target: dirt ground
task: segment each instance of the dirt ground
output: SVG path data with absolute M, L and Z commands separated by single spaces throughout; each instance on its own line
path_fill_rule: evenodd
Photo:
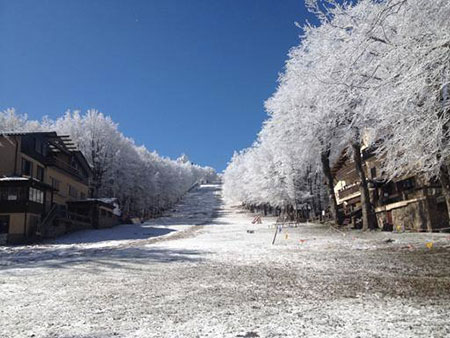
M 104 232 L 79 233 L 54 242 L 33 246 L 0 248 L 0 337 L 346 337 L 450 337 L 450 238 L 448 234 L 402 234 L 377 232 L 339 231 L 318 224 L 304 224 L 296 228 L 285 228 L 277 236 L 276 244 L 272 246 L 274 218 L 263 218 L 263 224 L 251 225 L 253 216 L 236 207 L 224 206 L 220 198 L 220 186 L 203 186 L 191 195 L 167 217 L 139 226 L 118 228 L 114 238 Z

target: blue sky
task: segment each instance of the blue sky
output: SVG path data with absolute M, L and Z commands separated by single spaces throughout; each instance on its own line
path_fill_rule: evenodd
M 300 30 L 293 22 L 305 23 L 306 11 L 302 0 L 67 0 L 0 0 L 0 110 L 12 107 L 34 119 L 39 119 L 43 116 L 57 117 L 66 110 L 95 108 L 112 117 L 125 135 L 165 156 L 176 157 L 185 152 L 196 163 L 213 166 L 219 171 L 223 170 L 234 151 L 251 145 L 265 118 L 263 103 L 275 91 L 278 74 L 282 71 L 288 50 L 299 43 Z

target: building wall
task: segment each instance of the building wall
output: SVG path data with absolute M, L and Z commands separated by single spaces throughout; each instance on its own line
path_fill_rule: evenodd
M 54 193 L 54 202 L 58 204 L 64 204 L 70 200 L 77 200 L 81 199 L 81 194 L 82 192 L 86 198 L 88 195 L 88 187 L 87 185 L 64 173 L 57 168 L 52 167 L 48 167 L 46 174 L 46 183 L 52 186 L 52 178 L 53 178 L 59 181 L 59 191 Z M 77 196 L 76 198 L 69 195 L 69 184 L 77 190 Z
M 4 215 L 9 216 L 9 232 L 7 238 L 7 242 L 12 243 L 18 243 L 23 242 L 25 238 L 24 234 L 25 222 L 25 213 L 2 213 L 0 215 Z
M 119 218 L 115 215 L 112 213 L 111 209 L 102 207 L 100 205 L 98 212 L 98 228 L 107 228 L 112 227 L 118 224 L 119 224 Z
M 45 174 L 46 168 L 44 164 L 22 153 L 19 153 L 18 160 L 19 163 L 18 168 L 18 174 L 22 176 L 22 159 L 32 162 L 33 166 L 32 171 L 32 176 L 33 178 L 37 178 L 37 167 L 39 166 L 43 168 L 44 168 L 44 182 L 45 180 Z
M 6 175 L 10 176 L 14 175 L 14 165 L 16 157 L 16 146 L 18 142 L 18 146 L 19 154 L 20 152 L 20 137 L 12 136 L 4 137 L 6 136 L 0 136 L 0 150 L 1 154 L 0 169 L 0 175 Z M 20 174 L 20 166 L 18 166 L 17 169 L 18 172 L 15 174 Z
M 0 215 L 5 215 L 9 216 L 9 230 L 7 238 L 7 243 L 20 243 L 24 242 L 28 238 L 32 237 L 35 233 L 40 219 L 40 215 L 32 213 L 1 213 Z
M 41 218 L 40 215 L 27 213 L 27 232 L 26 236 L 29 237 L 31 237 L 35 235 L 37 231 L 37 228 Z
M 339 190 L 344 189 L 349 186 L 353 185 L 355 183 L 359 182 L 359 177 L 356 171 L 354 163 L 352 160 L 347 160 L 345 164 L 336 172 L 335 177 L 335 187 L 334 187 L 337 204 L 342 206 L 346 202 L 351 201 L 355 201 L 355 197 L 356 198 L 360 196 L 360 191 L 358 190 L 353 193 L 342 198 L 340 198 Z
M 434 196 L 430 198 L 429 205 L 430 219 L 433 229 L 445 228 L 449 227 L 448 216 L 447 206 L 444 198 L 440 202 L 438 197 Z
M 9 215 L 9 233 L 12 234 L 24 234 L 25 213 L 1 213 L 0 215 Z
M 427 231 L 432 230 L 432 226 L 430 218 L 429 204 L 427 199 L 422 199 L 415 202 L 410 203 L 403 207 L 396 209 L 392 209 L 392 216 L 394 227 L 394 229 L 401 230 Z

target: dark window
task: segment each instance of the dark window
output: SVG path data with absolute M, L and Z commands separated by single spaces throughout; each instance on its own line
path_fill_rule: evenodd
M 15 200 L 19 200 L 19 193 L 18 188 L 14 187 L 9 187 L 8 189 L 8 193 L 7 200 L 13 201 Z
M 400 191 L 403 191 L 413 189 L 415 186 L 415 182 L 414 178 L 411 178 L 407 179 L 397 182 L 397 185 Z
M 26 187 L 21 187 L 19 188 L 18 189 L 18 199 L 21 201 L 26 201 L 28 196 L 27 197 L 28 188 Z
M 371 168 L 371 176 L 372 180 L 374 178 L 376 178 L 377 172 L 375 167 Z
M 69 184 L 68 186 L 69 188 L 69 196 L 74 198 L 78 198 L 78 192 L 74 187 Z
M 0 190 L 0 201 L 26 201 L 27 199 L 26 192 L 26 188 L 24 187 L 1 187 Z
M 60 181 L 52 177 L 51 180 L 52 187 L 58 190 L 60 189 Z
M 101 214 L 102 216 L 106 216 L 106 210 L 102 209 L 101 210 Z
M 0 234 L 6 234 L 9 232 L 9 228 L 10 216 L 8 215 L 0 215 Z
M 41 181 L 44 181 L 44 168 L 38 165 L 37 166 L 37 174 L 36 178 Z
M 25 159 L 22 159 L 22 175 L 32 177 L 33 167 L 33 166 L 32 162 Z
M 86 194 L 82 192 L 80 192 L 80 199 L 84 200 L 85 198 L 86 200 Z
M 8 192 L 8 188 L 6 187 L 1 187 L 0 190 L 0 200 L 7 200 Z

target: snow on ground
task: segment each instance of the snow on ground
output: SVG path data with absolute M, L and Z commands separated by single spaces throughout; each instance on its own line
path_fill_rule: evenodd
M 126 224 L 107 229 L 96 229 L 74 232 L 40 245 L 0 247 L 0 267 L 25 262 L 34 261 L 38 263 L 54 259 L 59 260 L 61 255 L 65 258 L 83 256 L 83 254 L 101 248 L 123 247 L 134 244 L 138 240 L 155 241 L 154 237 L 171 236 L 180 231 L 185 231 L 195 225 L 199 225 L 213 218 L 218 202 L 217 186 L 205 185 L 187 194 L 185 199 L 163 217 L 148 221 L 142 224 Z M 139 245 L 145 242 L 139 241 Z
M 276 245 L 272 245 L 274 219 L 264 218 L 262 225 L 251 225 L 252 216 L 237 208 L 222 205 L 218 195 L 221 186 L 210 185 L 202 187 L 188 196 L 172 215 L 143 225 L 123 226 L 110 230 L 80 232 L 43 245 L 5 248 L 0 251 L 0 337 L 301 337 L 450 337 L 450 322 L 448 315 L 450 308 L 450 239 L 447 234 L 403 234 L 348 231 L 342 232 L 321 225 L 305 224 L 297 228 L 284 229 L 277 237 Z M 166 234 L 161 237 L 150 237 L 156 234 Z M 425 244 L 433 242 L 430 250 Z

